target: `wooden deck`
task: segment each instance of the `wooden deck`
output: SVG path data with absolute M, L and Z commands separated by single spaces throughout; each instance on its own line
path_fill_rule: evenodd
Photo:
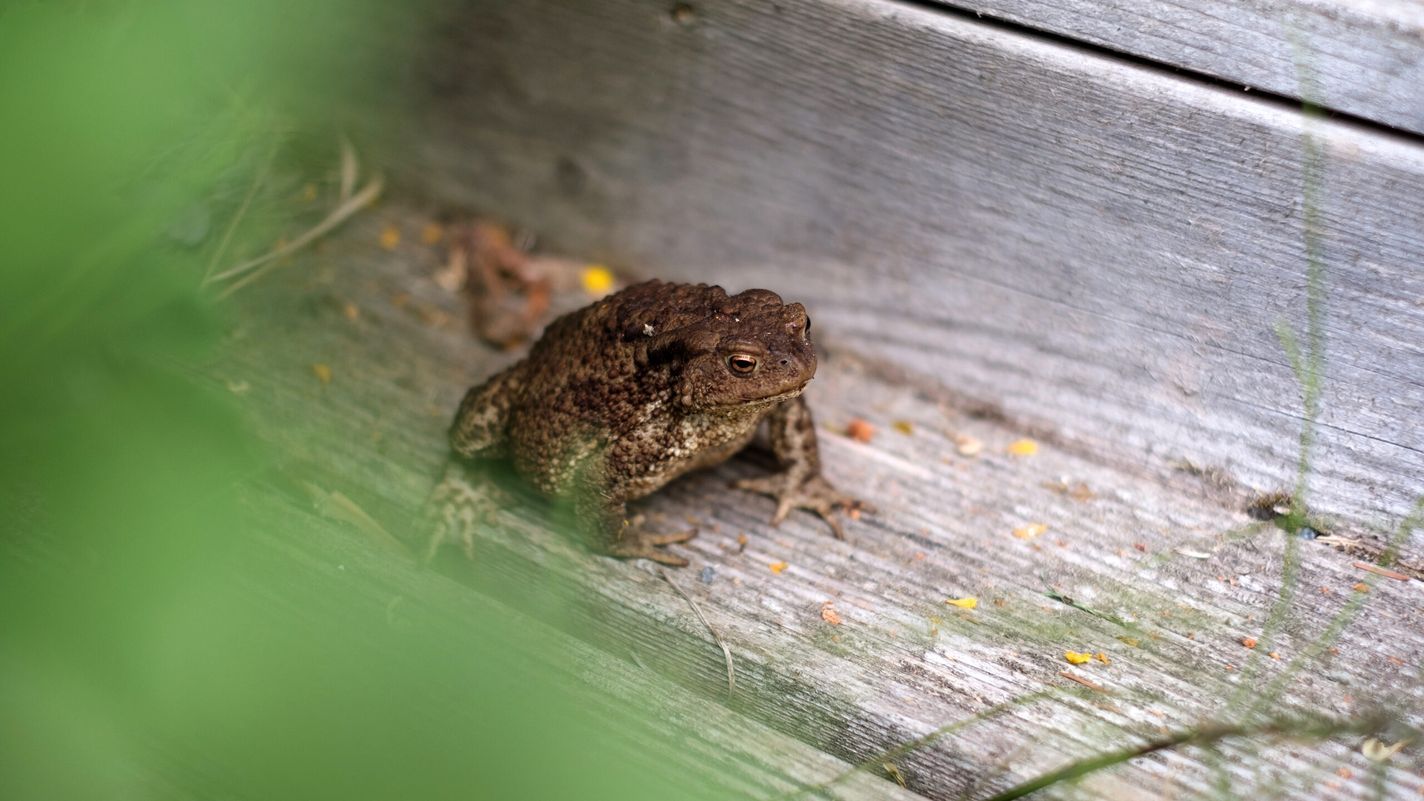
M 703 534 L 681 550 L 694 564 L 662 578 L 654 566 L 595 557 L 554 531 L 538 507 L 509 509 L 478 541 L 476 564 L 448 559 L 440 575 L 417 570 L 412 554 L 339 513 L 322 518 L 306 503 L 257 494 L 280 515 L 310 517 L 311 539 L 292 545 L 303 559 L 344 565 L 376 595 L 399 594 L 457 615 L 508 606 L 537 620 L 550 609 L 543 592 L 562 587 L 560 614 L 533 625 L 563 627 L 579 673 L 597 689 L 668 709 L 669 736 L 692 722 L 691 762 L 714 755 L 757 797 L 817 785 L 867 760 L 872 768 L 832 787 L 829 798 L 895 798 L 902 794 L 881 765 L 893 764 L 910 787 L 903 797 L 978 798 L 1072 760 L 1253 708 L 1355 715 L 1381 704 L 1416 710 L 1423 699 L 1415 668 L 1424 658 L 1424 582 L 1383 580 L 1353 565 L 1356 558 L 1250 518 L 1236 493 L 1188 470 L 1165 478 L 1112 463 L 865 358 L 841 331 L 817 322 L 825 358 L 812 390 L 830 477 L 872 499 L 882 510 L 848 525 L 849 541 L 836 542 L 811 517 L 795 513 L 779 530 L 767 526 L 771 502 L 727 488 L 727 480 L 765 469 L 750 458 L 683 480 L 639 506 L 656 527 L 702 523 Z M 508 358 L 471 341 L 458 300 L 433 282 L 440 254 L 414 241 L 429 212 L 396 202 L 373 211 L 313 257 L 291 264 L 243 297 L 244 325 L 234 360 L 213 369 L 223 381 L 243 381 L 256 423 L 287 460 L 273 479 L 340 492 L 399 537 L 416 537 L 415 512 L 443 462 L 446 419 L 466 386 Z M 1160 754 L 1056 792 L 1054 798 L 1179 797 L 1209 786 L 1223 770 L 1236 797 L 1365 797 L 1375 779 L 1355 740 L 1324 743 L 1232 742 L 1216 764 L 1196 752 Z M 1384 786 L 1405 795 L 1421 785 L 1416 753 L 1395 756 Z M 735 657 L 737 690 L 729 703 L 723 653 L 669 580 L 696 603 Z M 904 754 L 882 755 L 957 721 L 967 725 Z M 878 433 L 866 444 L 843 435 L 852 417 L 871 421 Z M 1299 549 L 1300 573 L 1283 586 L 1282 565 L 1285 548 Z M 375 244 L 388 224 L 406 233 L 394 253 Z M 1036 455 L 1010 456 L 1006 448 L 1026 436 L 1040 442 Z M 1077 667 L 1064 661 L 1067 650 L 1106 656 Z M 967 435 L 985 446 L 975 457 L 957 452 Z M 332 368 L 329 385 L 312 375 L 316 362 Z M 978 599 L 972 611 L 945 604 L 964 596 Z M 1295 594 L 1277 620 L 1284 586 Z M 827 602 L 842 622 L 826 622 Z
M 302 560 L 343 565 L 378 598 L 409 597 L 449 615 L 509 614 L 565 643 L 591 704 L 648 704 L 689 771 L 714 763 L 749 797 L 981 799 L 1071 762 L 1254 712 L 1351 718 L 1383 707 L 1417 730 L 1424 722 L 1424 426 L 1424 141 L 1420 141 L 1419 25 L 1408 5 L 1386 13 L 1304 2 L 1285 29 L 1276 4 L 1155 4 L 1090 13 L 1082 3 L 998 2 L 985 23 L 968 10 L 886 0 L 792 0 L 670 4 L 648 0 L 467 0 L 433 24 L 410 78 L 416 109 L 380 158 L 399 189 L 332 239 L 240 295 L 241 335 L 213 378 L 243 383 L 254 420 L 285 461 L 254 493 L 254 509 L 309 526 L 311 537 L 282 545 Z M 750 457 L 681 481 L 638 506 L 655 527 L 703 526 L 683 571 L 594 557 L 556 531 L 539 507 L 512 506 L 478 539 L 474 563 L 448 558 L 438 574 L 417 570 L 409 551 L 417 509 L 445 460 L 444 430 L 462 391 L 506 361 L 468 336 L 459 300 L 434 282 L 441 255 L 418 231 L 452 207 L 495 216 L 538 232 L 542 247 L 639 276 L 772 288 L 812 311 L 822 363 L 812 389 L 829 477 L 877 504 L 837 542 L 805 514 L 769 528 L 770 501 L 726 488 L 729 480 L 765 469 Z M 1424 752 L 1416 742 L 1379 764 L 1364 756 L 1360 736 L 1325 739 L 1231 738 L 1216 748 L 1170 748 L 1044 792 L 1051 798 L 1412 798 L 1424 791 Z M 1314 522 L 1334 541 L 1301 539 L 1247 513 L 1271 492 L 1301 492 Z M 1367 569 L 1390 546 L 1402 548 L 1395 580 Z M 1302 116 L 1288 101 L 1301 96 L 1345 116 Z M 312 486 L 326 513 L 271 486 Z M 876 427 L 868 443 L 844 435 L 852 418 Z M 730 699 L 724 654 L 708 627 L 727 645 L 737 669 Z M 393 251 L 377 245 L 388 225 L 404 233 Z M 1316 416 L 1301 381 L 1320 383 Z M 556 299 L 567 308 L 588 300 L 574 289 Z M 1032 456 L 1008 452 L 1024 438 L 1038 444 Z M 350 498 L 377 526 L 330 498 Z

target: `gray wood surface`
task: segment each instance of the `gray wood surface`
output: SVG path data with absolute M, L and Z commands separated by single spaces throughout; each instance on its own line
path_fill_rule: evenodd
M 551 529 L 540 508 L 510 507 L 477 539 L 475 562 L 446 561 L 450 577 L 561 630 L 576 641 L 584 678 L 628 703 L 639 681 L 694 760 L 714 759 L 744 774 L 751 798 L 761 786 L 816 785 L 863 761 L 891 761 L 914 792 L 931 799 L 978 798 L 1069 761 L 1259 705 L 1279 715 L 1301 710 L 1351 716 L 1383 703 L 1417 725 L 1423 722 L 1424 581 L 1376 581 L 1337 551 L 1253 522 L 1209 481 L 1164 483 L 1081 448 L 1044 444 L 1033 457 L 1009 457 L 1006 445 L 1030 432 L 831 344 L 809 397 L 818 413 L 828 477 L 876 502 L 883 511 L 848 525 L 849 541 L 837 542 L 810 516 L 796 513 L 778 529 L 769 528 L 770 501 L 730 490 L 727 481 L 765 469 L 746 457 L 681 481 L 637 506 L 656 528 L 675 529 L 698 520 L 704 533 L 681 551 L 694 563 L 671 576 L 698 604 L 735 654 L 738 690 L 728 704 L 722 654 L 688 606 L 648 565 L 595 557 Z M 434 282 L 441 257 L 416 236 L 433 211 L 388 201 L 329 242 L 237 296 L 241 319 L 229 357 L 209 369 L 218 386 L 238 386 L 256 425 L 281 458 L 268 485 L 312 483 L 351 498 L 395 536 L 418 541 L 415 510 L 441 470 L 448 417 L 466 387 L 512 357 L 474 345 L 461 322 L 460 302 Z M 1044 795 L 1051 798 L 1184 797 L 1224 782 L 1234 797 L 1371 797 L 1376 780 L 1390 797 L 1408 797 L 1423 783 L 1419 750 L 1406 748 L 1377 780 L 1355 737 L 1328 742 L 1231 743 L 1216 756 L 1192 750 L 1160 754 Z M 490 604 L 441 574 L 412 569 L 412 558 L 384 536 L 338 520 L 287 546 L 298 559 L 345 564 L 382 604 L 395 592 L 448 616 L 489 614 Z M 896 798 L 882 770 L 833 787 L 829 798 Z M 912 751 L 885 759 L 885 751 L 958 721 L 964 725 Z M 868 419 L 879 432 L 866 444 L 843 436 L 850 418 Z M 1297 580 L 1282 585 L 1283 550 L 1294 543 L 1302 560 Z M 839 341 L 847 332 L 813 305 L 818 334 Z M 376 246 L 386 225 L 406 233 L 393 253 Z M 1068 650 L 1106 654 L 1111 662 L 1068 665 Z M 967 434 L 985 443 L 979 456 L 961 456 L 956 443 Z M 1284 585 L 1294 588 L 1278 625 L 1268 623 Z M 1036 521 L 1048 531 L 1028 540 L 1011 532 Z M 946 598 L 977 597 L 974 611 L 947 606 Z M 1099 694 L 1063 677 L 1064 670 L 1102 686 Z M 829 600 L 843 619 L 834 626 L 820 612 Z M 331 368 L 329 384 L 312 374 L 317 363 Z
M 428 58 L 413 68 L 413 87 L 427 98 L 392 154 L 408 187 L 527 225 L 564 249 L 661 276 L 793 289 L 843 345 L 908 371 L 1058 440 L 1160 476 L 1186 464 L 1264 491 L 1294 486 L 1304 413 L 1302 394 L 1276 331 L 1284 324 L 1305 340 L 1307 313 L 1307 218 L 1318 219 L 1323 264 L 1325 362 L 1321 419 L 1309 468 L 1309 504 L 1341 525 L 1389 528 L 1424 494 L 1424 248 L 1424 148 L 1341 123 L 1307 119 L 1273 104 L 934 11 L 877 0 L 792 0 L 698 4 L 677 19 L 651 0 L 497 3 L 470 0 L 433 28 Z
M 1153 0 L 1149 2 L 1069 0 L 992 0 L 951 2 L 944 5 L 1064 36 L 1116 51 L 1203 73 L 1240 85 L 1246 91 L 1262 89 L 1292 98 L 1307 99 L 1323 106 L 1416 133 L 1424 133 L 1424 4 L 1416 0 L 1349 1 L 1345 0 Z

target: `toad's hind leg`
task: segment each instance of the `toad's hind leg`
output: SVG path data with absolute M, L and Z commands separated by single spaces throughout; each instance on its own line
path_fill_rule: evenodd
M 456 457 L 448 461 L 442 477 L 432 490 L 422 509 L 422 530 L 428 537 L 422 560 L 429 562 L 444 543 L 458 542 L 468 557 L 473 557 L 475 533 L 480 524 L 488 525 L 499 505 L 499 496 L 483 469 L 490 460 L 502 457 L 508 452 L 508 420 L 523 381 L 523 362 L 500 372 L 466 393 L 448 432 L 449 444 Z
M 510 412 L 519 396 L 524 378 L 524 363 L 521 362 L 493 376 L 480 385 L 469 390 L 464 397 L 451 425 L 448 436 L 451 449 L 463 459 L 491 459 L 503 457 L 507 450 L 507 429 Z
M 475 535 L 480 526 L 492 525 L 495 513 L 499 508 L 501 495 L 492 483 L 478 470 L 471 470 L 469 466 L 452 459 L 447 463 L 443 476 L 431 492 L 422 508 L 421 519 L 421 531 L 428 537 L 421 558 L 422 562 L 429 563 L 445 543 L 458 543 L 468 559 L 474 559 Z

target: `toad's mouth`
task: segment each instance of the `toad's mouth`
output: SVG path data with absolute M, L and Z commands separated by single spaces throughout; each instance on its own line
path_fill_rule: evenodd
M 723 404 L 714 407 L 720 409 L 732 409 L 773 405 L 797 397 L 803 393 L 809 381 L 793 389 L 774 395 Z

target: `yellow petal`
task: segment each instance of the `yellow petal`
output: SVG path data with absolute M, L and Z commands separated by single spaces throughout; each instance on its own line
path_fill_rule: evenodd
M 970 596 L 956 599 L 946 599 L 945 603 L 951 605 L 967 609 L 973 609 L 977 607 L 977 597 Z
M 582 286 L 586 293 L 592 296 L 601 296 L 607 293 L 614 285 L 614 277 L 610 270 L 602 265 L 591 264 L 584 267 L 580 275 Z
M 1088 662 L 1093 659 L 1093 654 L 1069 651 L 1064 653 L 1064 657 L 1070 664 L 1080 665 Z
M 1040 523 L 1031 523 L 1023 527 L 1014 529 L 1012 533 L 1014 537 L 1021 539 L 1032 539 L 1042 534 L 1048 530 L 1048 525 Z
M 1015 456 L 1031 456 L 1037 453 L 1038 449 L 1038 443 L 1034 440 L 1025 438 L 1017 440 L 1010 444 L 1007 449 L 1009 454 Z

